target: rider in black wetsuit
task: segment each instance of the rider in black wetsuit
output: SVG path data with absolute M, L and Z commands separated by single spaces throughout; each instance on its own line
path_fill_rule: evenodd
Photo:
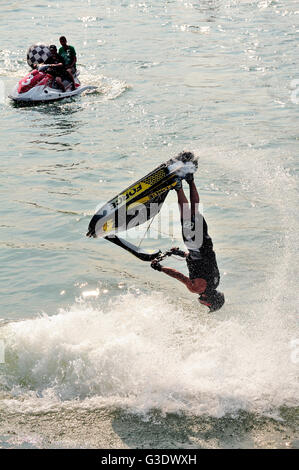
M 51 45 L 49 48 L 51 53 L 51 55 L 44 63 L 45 65 L 49 65 L 50 66 L 47 71 L 47 73 L 48 73 L 54 77 L 57 84 L 64 92 L 66 91 L 65 87 L 63 84 L 62 80 L 65 78 L 70 79 L 67 72 L 65 67 L 63 58 L 57 53 L 57 49 L 55 45 Z
M 192 222 L 192 228 L 199 227 L 199 230 L 202 230 L 202 243 L 200 248 L 190 248 L 186 258 L 186 260 L 189 272 L 189 279 L 192 280 L 201 278 L 205 279 L 207 283 L 206 292 L 215 290 L 219 284 L 220 276 L 217 264 L 215 252 L 213 250 L 213 244 L 208 232 L 207 223 L 201 214 L 198 214 Z M 185 230 L 183 227 L 183 238 L 186 246 L 190 245 L 190 241 L 184 234 Z
M 220 276 L 212 241 L 208 233 L 207 223 L 202 215 L 198 210 L 199 200 L 199 196 L 194 181 L 193 174 L 189 173 L 185 178 L 189 185 L 190 191 L 190 206 L 182 188 L 181 180 L 175 188 L 177 192 L 179 208 L 180 208 L 182 231 L 183 240 L 188 250 L 188 254 L 176 248 L 171 248 L 173 253 L 186 259 L 189 275 L 188 277 L 174 269 L 161 266 L 159 262 L 155 260 L 151 263 L 151 267 L 183 282 L 191 292 L 199 294 L 199 302 L 209 307 L 210 311 L 215 311 L 221 308 L 224 303 L 224 295 L 216 290 L 219 284 Z M 185 152 L 186 158 L 195 158 L 191 152 Z

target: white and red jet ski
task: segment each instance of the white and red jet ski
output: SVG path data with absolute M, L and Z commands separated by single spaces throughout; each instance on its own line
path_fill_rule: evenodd
M 49 72 L 49 65 L 45 65 L 46 60 L 50 57 L 51 54 L 48 46 L 43 44 L 36 44 L 29 47 L 27 54 L 27 63 L 33 70 L 20 80 L 9 97 L 17 103 L 30 104 L 49 102 L 55 101 L 75 96 L 86 90 L 93 90 L 97 88 L 96 86 L 86 85 L 88 86 L 82 86 L 78 78 L 79 73 L 77 71 L 74 75 L 76 89 L 72 91 L 72 84 L 68 79 L 63 79 L 63 84 L 66 91 L 62 91 L 55 79 Z
M 92 90 L 98 88 L 90 85 L 82 86 L 78 78 L 78 74 L 74 74 L 76 89 L 72 91 L 72 83 L 67 80 L 63 80 L 66 91 L 62 91 L 56 83 L 55 78 L 47 72 L 49 66 L 45 65 L 31 71 L 23 78 L 19 82 L 11 93 L 10 98 L 16 102 L 21 103 L 35 103 L 50 102 L 59 100 L 78 95 L 79 94 L 86 90 Z

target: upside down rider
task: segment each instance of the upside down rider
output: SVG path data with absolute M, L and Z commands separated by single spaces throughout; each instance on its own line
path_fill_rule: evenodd
M 199 294 L 199 302 L 209 307 L 210 312 L 214 312 L 222 307 L 225 301 L 223 293 L 216 290 L 219 284 L 220 276 L 212 241 L 208 233 L 208 229 L 206 221 L 199 211 L 199 196 L 194 181 L 193 173 L 187 173 L 184 178 L 189 185 L 190 195 L 190 206 L 182 186 L 182 178 L 178 178 L 177 184 L 175 187 L 177 194 L 180 213 L 183 239 L 188 251 L 186 253 L 176 248 L 171 249 L 171 253 L 185 258 L 189 273 L 188 277 L 172 268 L 166 267 L 161 265 L 158 260 L 154 260 L 151 264 L 152 268 L 178 280 L 182 282 L 192 293 Z M 185 152 L 186 161 L 193 160 L 194 156 L 191 152 Z

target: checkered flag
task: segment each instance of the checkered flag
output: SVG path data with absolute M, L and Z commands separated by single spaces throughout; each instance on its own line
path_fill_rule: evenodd
M 50 56 L 51 54 L 48 46 L 41 44 L 30 46 L 27 53 L 27 62 L 30 67 L 33 68 L 34 64 L 41 64 L 45 62 Z

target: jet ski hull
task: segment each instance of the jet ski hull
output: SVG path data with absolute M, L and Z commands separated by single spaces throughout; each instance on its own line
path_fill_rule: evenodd
M 75 75 L 76 90 L 71 90 L 71 85 L 69 81 L 64 81 L 63 83 L 66 89 L 65 92 L 59 89 L 52 76 L 41 70 L 34 70 L 21 79 L 14 89 L 9 97 L 11 99 L 16 103 L 23 104 L 35 104 L 52 102 L 76 96 L 87 90 L 95 90 L 97 87 L 89 85 L 83 86 L 78 79 L 78 75 Z
M 49 87 L 38 87 L 25 93 L 19 94 L 16 87 L 15 89 L 9 97 L 11 99 L 16 103 L 22 103 L 27 104 L 31 103 L 34 104 L 43 103 L 47 103 L 65 99 L 73 97 L 78 95 L 87 90 L 94 90 L 98 87 L 88 85 L 86 86 L 81 86 L 81 85 L 72 91 L 68 91 L 64 92 L 60 90 L 56 90 Z

